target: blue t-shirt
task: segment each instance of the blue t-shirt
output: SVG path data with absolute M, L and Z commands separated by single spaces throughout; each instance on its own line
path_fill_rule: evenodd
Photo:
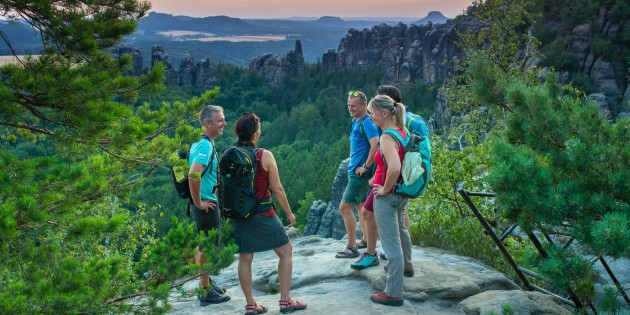
M 214 157 L 212 160 L 212 164 L 205 173 L 201 179 L 201 200 L 211 200 L 217 203 L 217 198 L 212 191 L 217 183 L 217 154 L 215 149 L 214 153 Z M 189 156 L 189 166 L 196 162 L 206 167 L 210 161 L 211 156 L 214 144 L 205 137 L 198 142 L 192 144 Z
M 364 164 L 367 160 L 370 149 L 370 144 L 368 140 L 378 136 L 378 130 L 367 114 L 362 118 L 358 120 L 353 118 L 352 123 L 352 130 L 350 136 L 350 160 L 348 170 L 348 174 L 354 174 L 356 169 Z M 363 120 L 363 128 L 365 135 L 362 134 L 360 125 Z

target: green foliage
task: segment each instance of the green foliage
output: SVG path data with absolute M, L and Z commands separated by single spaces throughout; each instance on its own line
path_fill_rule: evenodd
M 46 49 L 39 58 L 22 58 L 20 64 L 1 66 L 0 75 L 0 229 L 0 314 L 41 313 L 163 313 L 169 308 L 167 298 L 174 281 L 185 275 L 194 276 L 183 256 L 190 255 L 197 242 L 211 241 L 193 237 L 192 227 L 180 228 L 174 220 L 174 232 L 163 239 L 156 237 L 155 220 L 149 219 L 143 206 L 125 207 L 128 196 L 145 178 L 156 170 L 181 143 L 190 143 L 198 131 L 187 126 L 202 106 L 215 98 L 218 90 L 203 92 L 187 101 L 163 102 L 159 105 L 135 102 L 139 93 L 155 93 L 161 89 L 164 67 L 159 66 L 140 78 L 122 76 L 130 66 L 130 57 L 113 60 L 105 50 L 134 29 L 135 20 L 146 13 L 149 5 L 130 0 L 104 1 L 83 0 L 66 2 L 34 1 L 0 1 L 2 16 L 20 16 L 42 32 Z M 235 247 L 221 243 L 217 257 L 224 259 L 209 265 L 213 272 L 228 265 Z M 180 258 L 167 261 L 155 254 Z
M 489 111 L 483 106 L 496 99 L 500 90 L 496 90 L 492 84 L 506 77 L 523 77 L 531 81 L 535 80 L 534 72 L 522 70 L 523 58 L 535 56 L 537 41 L 522 32 L 523 28 L 531 23 L 534 17 L 527 12 L 533 3 L 526 1 L 489 1 L 476 3 L 468 9 L 484 26 L 483 31 L 477 33 L 469 32 L 462 34 L 459 44 L 465 55 L 456 70 L 459 75 L 453 76 L 447 83 L 444 92 L 448 106 L 456 112 L 443 136 L 432 138 L 432 180 L 425 196 L 412 204 L 410 211 L 412 226 L 411 231 L 413 242 L 426 246 L 433 246 L 451 250 L 459 254 L 477 258 L 508 275 L 514 273 L 466 205 L 458 197 L 455 187 L 459 182 L 464 182 L 464 188 L 469 191 L 486 191 L 491 190 L 483 179 L 492 165 L 489 129 L 502 127 L 501 117 L 505 114 L 502 109 L 493 108 Z M 501 217 L 492 199 L 480 198 L 474 200 L 481 213 L 491 222 L 497 231 L 504 229 L 509 222 Z M 485 73 L 486 80 L 479 80 L 471 75 L 469 68 L 476 66 L 470 62 L 477 56 L 482 56 L 493 61 L 497 68 L 494 72 Z M 521 262 L 532 247 L 516 238 L 509 238 L 504 242 L 515 259 Z M 518 49 L 528 47 L 527 54 L 517 54 Z M 479 94 L 485 97 L 474 98 Z
M 296 217 L 305 218 L 307 218 L 308 214 L 308 210 L 309 211 L 311 206 L 316 199 L 313 193 L 311 192 L 307 192 L 303 199 L 302 198 L 299 202 L 300 207 L 297 211 Z M 306 226 L 305 222 L 302 224 L 297 226 L 298 229 L 303 230 Z
M 622 305 L 618 300 L 618 298 L 621 298 L 621 294 L 619 292 L 616 288 L 610 286 L 606 286 L 604 290 L 604 295 L 598 305 L 598 309 L 600 309 L 605 312 L 609 314 L 621 314 Z
M 565 235 L 575 238 L 583 248 L 596 255 L 607 255 L 615 258 L 628 257 L 630 245 L 629 231 L 630 223 L 630 170 L 630 152 L 626 144 L 630 137 L 630 120 L 626 119 L 613 124 L 600 115 L 596 104 L 587 104 L 571 89 L 565 89 L 557 83 L 557 75 L 548 74 L 544 85 L 528 85 L 517 78 L 501 80 L 489 80 L 487 74 L 496 68 L 485 59 L 480 58 L 474 61 L 473 77 L 489 86 L 491 91 L 499 91 L 495 101 L 487 104 L 507 109 L 506 128 L 493 144 L 493 164 L 488 179 L 493 189 L 498 195 L 497 200 L 508 219 L 518 222 L 520 226 L 530 231 L 536 229 L 550 234 Z M 541 262 L 540 270 L 562 288 L 573 287 L 582 299 L 589 302 L 593 298 L 591 266 L 587 261 L 569 250 L 560 250 L 551 248 L 550 258 Z M 481 89 L 475 96 L 481 99 L 489 100 Z
M 567 45 L 569 44 L 570 38 L 568 37 L 558 37 L 547 45 L 541 48 L 541 50 L 547 61 L 552 65 L 558 69 L 567 71 L 576 72 L 580 70 L 579 61 L 575 55 L 571 54 L 566 51 Z

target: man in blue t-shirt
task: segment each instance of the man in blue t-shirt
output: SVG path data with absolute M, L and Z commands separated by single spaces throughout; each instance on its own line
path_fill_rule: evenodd
M 213 142 L 219 135 L 223 134 L 223 130 L 226 124 L 222 106 L 209 105 L 201 111 L 199 120 L 204 129 L 201 140 L 192 145 L 189 156 L 189 186 L 192 198 L 191 214 L 196 224 L 197 232 L 204 232 L 207 237 L 209 229 L 220 229 L 220 212 L 217 206 L 218 201 L 214 191 L 217 181 L 217 153 Z M 231 297 L 224 295 L 225 290 L 217 286 L 210 278 L 209 273 L 204 273 L 204 265 L 207 261 L 202 247 L 198 246 L 194 261 L 199 264 L 200 282 L 200 288 L 208 288 L 212 282 L 212 288 L 207 293 L 198 296 L 201 306 L 229 301 Z
M 353 212 L 353 207 L 356 206 L 359 211 L 362 207 L 364 202 L 370 189 L 368 182 L 372 175 L 369 171 L 374 163 L 374 155 L 377 149 L 378 135 L 378 131 L 373 122 L 367 113 L 367 98 L 364 93 L 357 91 L 350 91 L 348 98 L 347 105 L 349 113 L 353 117 L 352 122 L 352 130 L 350 136 L 350 159 L 348 167 L 348 184 L 342 198 L 339 208 L 343 218 L 348 238 L 347 246 L 344 250 L 337 253 L 336 258 L 353 258 L 359 256 L 358 248 L 365 248 L 366 244 L 364 239 L 358 245 L 356 242 L 356 219 Z M 362 219 L 360 222 L 365 240 L 365 227 Z

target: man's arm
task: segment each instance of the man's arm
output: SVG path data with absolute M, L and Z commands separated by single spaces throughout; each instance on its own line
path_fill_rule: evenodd
M 188 175 L 189 183 L 189 187 L 192 199 L 195 206 L 199 209 L 205 210 L 207 212 L 209 208 L 212 209 L 214 208 L 209 201 L 201 201 L 201 174 L 205 166 L 202 164 L 195 162 L 193 162 Z

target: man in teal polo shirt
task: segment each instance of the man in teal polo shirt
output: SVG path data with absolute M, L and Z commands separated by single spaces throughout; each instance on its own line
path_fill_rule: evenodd
M 207 236 L 210 229 L 220 229 L 220 213 L 217 198 L 214 191 L 217 181 L 217 153 L 213 142 L 219 135 L 223 134 L 223 130 L 226 125 L 222 107 L 214 105 L 209 105 L 201 111 L 199 120 L 204 129 L 201 140 L 192 145 L 189 156 L 189 185 L 193 203 L 191 207 L 191 214 L 196 224 L 198 234 L 203 231 Z M 198 246 L 194 261 L 199 264 L 200 282 L 200 288 L 208 288 L 212 282 L 212 289 L 208 290 L 207 294 L 198 296 L 201 306 L 229 301 L 231 297 L 224 295 L 225 290 L 218 287 L 210 278 L 209 273 L 204 273 L 204 265 L 207 261 L 202 247 Z

